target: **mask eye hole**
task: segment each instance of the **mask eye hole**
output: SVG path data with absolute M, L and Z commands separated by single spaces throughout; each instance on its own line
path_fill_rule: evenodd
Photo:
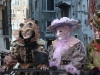
M 59 30 L 60 34 L 62 31 L 63 30 Z
M 24 23 L 20 23 L 20 27 L 21 29 L 24 25 Z
M 26 32 L 29 32 L 30 30 L 31 29 L 27 29 Z
M 27 27 L 32 28 L 33 24 L 34 23 L 29 22 L 28 24 L 27 22 Z
M 23 35 L 25 33 L 22 29 L 21 32 Z

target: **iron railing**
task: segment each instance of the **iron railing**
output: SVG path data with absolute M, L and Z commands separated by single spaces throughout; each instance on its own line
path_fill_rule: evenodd
M 60 72 L 60 73 L 63 72 L 66 73 L 66 75 L 71 75 L 70 73 L 67 72 L 66 71 L 65 69 L 51 70 L 50 68 L 49 70 L 32 69 L 34 68 L 22 69 L 22 68 L 13 68 L 10 74 L 5 74 L 6 73 L 2 74 L 0 73 L 0 75 L 17 75 L 16 73 L 18 72 L 44 72 L 46 73 L 49 72 L 49 73 L 53 73 L 53 72 Z M 0 48 L 0 57 L 2 53 L 3 55 L 7 55 L 8 53 L 10 53 L 10 50 L 4 49 L 3 48 Z M 80 75 L 93 75 L 94 72 L 93 71 L 81 71 Z M 100 75 L 100 72 L 97 73 L 96 75 Z M 1 62 L 3 59 L 0 59 Z M 95 74 L 94 75 L 95 75 Z
M 43 70 L 30 68 L 26 69 L 16 68 L 11 70 L 13 71 L 9 74 L 0 74 L 1 75 L 19 75 L 15 73 L 20 72 L 37 72 L 50 73 L 45 75 L 50 75 L 52 73 L 57 72 L 55 73 L 59 72 L 57 73 L 62 73 L 62 72 L 67 74 L 65 75 L 72 75 L 69 73 L 65 71 L 67 70 L 62 69 L 54 70 L 48 69 L 50 70 Z M 82 71 L 81 70 L 80 75 L 100 75 L 100 72 L 99 72 L 95 74 L 92 74 L 95 72 L 89 71 Z M 77 75 L 76 73 L 75 75 Z

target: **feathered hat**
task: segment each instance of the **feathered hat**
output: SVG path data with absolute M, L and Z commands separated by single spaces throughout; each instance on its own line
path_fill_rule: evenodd
M 63 17 L 59 19 L 54 19 L 51 23 L 51 24 L 48 28 L 49 31 L 54 32 L 55 32 L 56 28 L 60 26 L 66 25 L 72 28 L 72 29 L 76 29 L 79 25 L 79 22 L 77 20 L 68 18 L 69 17 Z

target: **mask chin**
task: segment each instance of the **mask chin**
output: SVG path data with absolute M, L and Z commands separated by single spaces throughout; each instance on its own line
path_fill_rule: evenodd
M 58 36 L 58 40 L 61 40 L 63 38 L 59 37 Z
M 60 40 L 64 39 L 64 37 L 58 37 L 58 40 Z
M 28 35 L 25 37 L 24 38 L 24 34 L 23 37 L 24 39 L 28 39 L 33 35 Z

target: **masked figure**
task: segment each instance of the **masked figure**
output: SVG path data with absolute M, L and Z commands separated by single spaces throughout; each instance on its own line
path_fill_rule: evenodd
M 0 71 L 2 74 L 5 70 L 5 73 L 9 73 L 8 74 L 10 73 L 12 68 L 13 68 L 18 61 L 19 64 L 18 68 L 23 68 L 25 69 L 32 68 L 36 69 L 37 68 L 45 70 L 48 69 L 48 54 L 47 49 L 46 51 L 44 44 L 45 46 L 45 41 L 43 40 L 39 40 L 39 34 L 40 36 L 38 29 L 37 25 L 36 25 L 34 20 L 25 20 L 25 22 L 20 24 L 19 34 L 19 38 L 16 41 L 12 42 L 12 44 L 11 53 L 6 56 L 5 57 L 3 62 L 4 62 L 2 66 L 0 67 Z M 17 75 L 38 75 L 36 74 L 40 75 L 39 73 L 27 72 L 17 72 Z
M 80 74 L 80 70 L 82 70 L 82 66 L 84 65 L 85 59 L 85 52 L 83 43 L 78 39 L 71 35 L 71 32 L 79 26 L 79 24 L 77 20 L 71 19 L 67 17 L 62 17 L 64 18 L 58 19 L 53 20 L 50 27 L 49 28 L 50 31 L 55 33 L 55 36 L 58 38 L 48 47 L 49 55 L 49 64 L 50 68 L 54 70 L 59 69 L 64 69 L 72 75 L 76 74 L 78 75 Z M 66 73 L 52 73 L 55 75 L 66 75 Z
M 98 13 L 93 15 L 90 20 L 92 27 L 93 25 L 94 31 L 94 35 L 95 37 L 92 41 L 87 47 L 87 55 L 88 59 L 87 60 L 87 64 L 86 69 L 88 70 L 92 70 L 93 71 L 93 75 L 99 75 L 98 72 L 100 72 L 100 12 L 98 12 Z

